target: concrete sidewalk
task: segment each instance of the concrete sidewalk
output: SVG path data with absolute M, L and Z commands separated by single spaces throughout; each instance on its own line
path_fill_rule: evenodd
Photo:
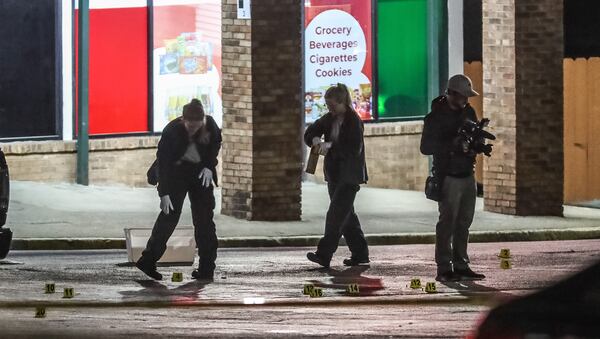
M 13 249 L 75 249 L 98 248 L 124 248 L 124 228 L 140 227 L 151 228 L 159 210 L 159 200 L 155 188 L 134 188 L 122 186 L 82 186 L 70 184 L 56 184 L 15 181 L 11 183 L 11 199 L 7 224 L 14 232 Z M 419 192 L 363 187 L 357 196 L 355 207 L 371 244 L 432 243 L 437 217 L 437 203 L 425 199 L 423 192 Z M 215 220 L 222 247 L 249 246 L 313 246 L 323 231 L 328 201 L 326 186 L 307 182 L 303 186 L 303 221 L 293 222 L 265 222 L 240 220 L 219 214 L 220 208 L 220 190 L 216 190 L 217 207 Z M 483 200 L 479 199 L 472 229 L 472 241 L 514 241 L 600 238 L 600 209 L 565 206 L 565 218 L 551 217 L 518 217 L 495 214 L 483 211 Z M 179 227 L 191 226 L 191 216 L 187 200 Z

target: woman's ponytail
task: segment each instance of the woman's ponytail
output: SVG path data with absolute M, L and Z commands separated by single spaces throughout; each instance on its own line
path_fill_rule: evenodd
M 347 106 L 348 110 L 357 114 L 352 105 L 352 101 L 349 89 L 345 84 L 341 83 L 337 83 L 337 84 L 331 87 L 326 91 L 325 96 L 326 99 L 330 98 L 335 100 L 336 102 L 341 103 Z

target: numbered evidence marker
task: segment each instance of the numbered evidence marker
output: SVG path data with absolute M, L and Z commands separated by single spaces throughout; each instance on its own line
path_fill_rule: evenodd
M 507 259 L 511 258 L 510 249 L 503 248 L 505 249 L 501 249 L 500 254 L 498 255 L 500 258 Z
M 412 280 L 411 278 L 410 288 L 413 289 L 421 289 L 422 287 L 421 282 L 419 278 L 413 278 Z
M 510 261 L 505 259 L 503 259 L 502 261 L 501 259 L 500 267 L 503 269 L 511 269 L 512 267 L 512 265 Z
M 174 272 L 172 275 L 172 282 L 182 282 L 183 280 L 183 274 L 180 272 Z
M 314 289 L 315 288 L 314 285 L 310 284 L 305 284 L 303 290 L 303 294 L 306 295 L 311 295 L 311 293 Z
M 355 284 L 349 284 L 346 289 L 346 292 L 349 294 L 360 294 L 360 290 L 359 285 L 354 283 Z
M 45 286 L 45 292 L 46 294 L 50 294 L 55 293 L 55 284 L 53 283 L 46 283 Z
M 426 285 L 425 291 L 428 293 L 437 293 L 436 284 L 435 282 L 428 282 Z
M 70 288 L 64 288 L 63 298 L 73 298 L 75 293 L 73 288 L 69 287 Z
M 46 316 L 46 308 L 44 307 L 36 307 L 36 308 L 35 318 L 45 318 Z
M 310 294 L 311 299 L 312 298 L 323 297 L 323 290 L 320 288 L 313 288 L 313 289 Z

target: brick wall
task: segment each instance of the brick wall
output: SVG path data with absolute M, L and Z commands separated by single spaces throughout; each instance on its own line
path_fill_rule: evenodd
M 399 123 L 368 124 L 365 129 L 365 143 L 366 159 L 369 172 L 369 181 L 368 186 L 373 187 L 388 188 L 419 191 L 423 189 L 429 170 L 429 159 L 420 153 L 420 145 L 423 123 L 419 122 Z
M 266 220 L 299 220 L 301 216 L 301 180 L 302 166 L 301 133 L 303 113 L 303 103 L 300 91 L 302 87 L 302 66 L 301 23 L 303 0 L 264 0 L 252 2 L 252 34 L 253 102 L 255 130 L 253 144 L 254 165 L 253 172 L 253 219 Z
M 366 159 L 369 176 L 368 186 L 373 187 L 419 191 L 423 189 L 429 170 L 429 159 L 420 153 L 420 144 L 423 122 L 416 122 L 365 124 L 365 145 Z M 307 180 L 319 183 L 324 183 L 323 172 L 323 157 L 320 157 L 315 176 L 307 175 Z
M 485 161 L 485 208 L 490 211 L 507 214 L 526 215 L 562 215 L 563 191 L 563 75 L 562 71 L 563 47 L 562 3 L 550 0 L 485 0 L 483 4 L 483 62 L 484 84 L 484 110 L 493 123 L 492 131 L 498 136 L 493 156 Z
M 90 141 L 89 170 L 90 184 L 123 184 L 133 186 L 146 186 L 146 171 L 155 158 L 157 144 L 160 137 L 134 137 L 128 138 L 95 139 Z M 54 182 L 75 182 L 77 165 L 75 143 L 74 141 L 46 141 L 42 142 L 17 142 L 0 144 L 0 146 L 7 156 L 11 180 Z
M 222 64 L 223 124 L 223 148 L 222 153 L 223 163 L 222 192 L 222 213 L 239 218 L 250 219 L 252 210 L 252 165 L 253 137 L 252 70 L 251 33 L 252 29 L 250 20 L 237 20 L 237 1 L 225 0 L 222 3 Z
M 367 163 L 370 177 L 368 186 L 373 187 L 414 190 L 422 190 L 428 169 L 427 157 L 420 155 L 419 148 L 423 122 L 365 124 L 365 143 Z M 90 184 L 120 184 L 141 187 L 146 186 L 146 170 L 155 157 L 157 144 L 160 137 L 130 137 L 122 138 L 99 139 L 90 141 Z M 76 164 L 75 141 L 51 141 L 31 142 L 0 143 L 0 147 L 7 155 L 12 180 L 52 182 L 76 182 Z M 321 159 L 315 176 L 308 176 L 308 180 L 323 184 L 322 163 Z M 220 167 L 237 168 L 236 164 L 223 164 L 220 157 Z M 218 171 L 221 178 L 223 169 L 219 167 Z M 238 177 L 238 183 L 244 180 Z M 219 179 L 223 188 L 222 178 Z
M 301 12 L 303 4 L 301 0 L 272 0 L 256 1 L 252 3 L 252 19 L 246 20 L 235 19 L 237 15 L 236 1 L 228 0 L 223 2 L 223 61 L 224 147 L 223 204 L 222 213 L 251 220 L 299 220 L 301 215 L 300 207 L 302 159 L 301 144 L 302 104 L 300 92 L 302 81 Z
M 561 1 L 548 0 L 524 1 L 516 1 L 517 21 L 516 44 L 517 90 L 517 126 L 517 154 L 518 172 L 517 181 L 519 214 L 538 214 L 563 215 L 564 170 L 563 154 L 564 150 L 563 133 L 564 118 L 563 91 L 564 86 L 563 75 L 564 41 L 563 14 L 563 5 Z
M 487 210 L 501 213 L 516 214 L 516 105 L 514 94 L 516 69 L 514 59 L 515 54 L 514 41 L 514 32 L 515 24 L 514 15 L 510 11 L 514 11 L 514 0 L 503 0 L 499 1 L 483 1 L 483 56 L 484 98 L 483 102 L 485 114 L 492 122 L 491 130 L 497 137 L 494 146 L 493 157 L 484 161 L 484 178 L 486 205 Z

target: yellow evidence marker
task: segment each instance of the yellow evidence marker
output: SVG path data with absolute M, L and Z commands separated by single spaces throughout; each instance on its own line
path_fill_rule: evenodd
M 183 274 L 180 272 L 174 272 L 172 275 L 172 282 L 182 282 L 183 280 Z
M 63 298 L 73 298 L 75 293 L 73 288 L 69 287 L 70 288 L 64 288 Z
M 311 299 L 312 298 L 323 297 L 323 290 L 320 288 L 313 288 L 313 289 L 310 294 Z
M 50 294 L 55 293 L 55 284 L 53 283 L 46 283 L 45 286 L 45 294 Z
M 425 291 L 428 293 L 437 293 L 436 284 L 435 282 L 428 282 L 426 285 Z
M 504 259 L 508 259 L 511 258 L 510 249 L 505 248 L 500 250 L 500 254 L 497 256 Z
M 314 290 L 314 285 L 310 284 L 305 284 L 303 290 L 303 294 L 306 295 L 310 295 L 313 290 Z
M 36 308 L 35 318 L 45 318 L 46 316 L 46 308 L 44 307 L 36 307 Z
M 512 267 L 512 265 L 510 261 L 508 260 L 503 259 L 502 261 L 501 259 L 500 267 L 503 269 L 511 269 Z
M 358 284 L 349 284 L 347 287 L 346 292 L 349 294 L 360 294 L 360 289 Z
M 410 288 L 413 289 L 421 289 L 422 287 L 421 282 L 419 278 L 413 278 L 412 280 L 411 278 Z

